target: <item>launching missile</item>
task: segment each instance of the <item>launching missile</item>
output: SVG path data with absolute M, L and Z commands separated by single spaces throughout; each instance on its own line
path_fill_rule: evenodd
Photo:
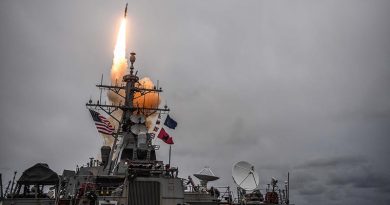
M 124 18 L 126 18 L 127 14 L 127 9 L 128 3 L 126 3 L 125 11 L 124 14 Z

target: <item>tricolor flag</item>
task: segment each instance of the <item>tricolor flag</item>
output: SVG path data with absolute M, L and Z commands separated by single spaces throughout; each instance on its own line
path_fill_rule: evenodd
M 103 134 L 112 135 L 115 129 L 114 128 L 106 118 L 97 112 L 90 109 L 89 110 L 97 128 L 98 132 Z
M 166 134 L 166 130 L 165 132 L 164 128 L 161 128 L 160 133 L 159 131 L 158 138 L 160 139 L 166 143 L 172 145 L 170 144 L 174 144 L 172 137 L 171 138 L 167 132 Z

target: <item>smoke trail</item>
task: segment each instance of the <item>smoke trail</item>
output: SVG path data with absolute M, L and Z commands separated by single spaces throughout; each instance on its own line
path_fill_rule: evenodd
M 123 77 L 126 73 L 128 65 L 126 57 L 126 20 L 124 17 L 121 22 L 120 28 L 118 32 L 116 44 L 115 45 L 113 61 L 111 69 L 111 84 L 116 85 L 121 85 Z M 107 95 L 110 102 L 116 105 L 123 104 L 123 98 L 111 91 L 108 91 Z M 113 137 L 110 135 L 106 135 L 102 135 L 104 141 L 104 145 L 112 146 L 113 142 Z M 118 110 L 111 114 L 116 118 L 120 120 L 122 116 L 122 111 Z M 118 128 L 119 124 L 114 118 L 110 117 L 109 120 L 112 125 Z M 122 89 L 121 95 L 124 96 L 124 92 Z
M 116 45 L 115 45 L 113 61 L 111 69 L 111 83 L 115 85 L 117 85 L 121 84 L 123 77 L 126 73 L 128 65 L 127 63 L 126 54 L 126 19 L 124 18 L 121 23 L 117 38 Z M 121 97 L 111 91 L 109 92 L 108 93 L 108 97 L 111 102 L 117 105 L 123 100 Z M 120 94 L 124 95 L 124 92 Z
M 122 84 L 123 76 L 127 73 L 128 69 L 128 65 L 126 57 L 126 19 L 123 19 L 120 26 L 114 51 L 114 55 L 111 70 L 111 83 L 114 85 L 118 85 Z M 142 96 L 138 91 L 134 95 L 135 100 L 133 102 L 133 106 L 138 107 L 153 108 L 157 108 L 160 102 L 158 94 L 155 92 L 150 92 Z M 124 100 L 121 96 L 125 96 L 125 91 L 121 89 L 119 95 L 111 91 L 110 90 L 107 94 L 110 102 L 116 105 L 124 104 Z M 139 80 L 139 84 L 135 85 L 141 88 L 153 89 L 154 85 L 150 78 L 146 77 Z M 112 146 L 113 142 L 113 137 L 109 135 L 103 135 L 104 145 Z M 122 116 L 122 111 L 118 110 L 113 113 L 114 117 L 120 120 Z M 117 128 L 119 124 L 116 120 L 111 117 L 108 119 L 112 125 L 113 125 Z M 151 121 L 152 117 L 147 118 L 146 126 L 149 128 L 152 123 Z

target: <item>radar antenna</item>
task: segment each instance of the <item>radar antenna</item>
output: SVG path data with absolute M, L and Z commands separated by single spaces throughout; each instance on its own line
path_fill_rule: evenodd
M 219 177 L 215 176 L 215 175 L 208 166 L 205 166 L 203 169 L 196 174 L 193 175 L 200 180 L 201 186 L 207 189 L 207 183 L 210 181 L 214 181 L 219 179 Z

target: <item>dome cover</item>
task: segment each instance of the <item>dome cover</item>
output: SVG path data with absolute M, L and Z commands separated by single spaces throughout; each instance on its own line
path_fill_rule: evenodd
M 48 165 L 43 163 L 38 163 L 24 171 L 21 177 L 19 178 L 18 183 L 28 185 L 33 185 L 37 184 L 42 185 L 49 185 L 58 184 L 59 180 L 59 177 L 57 173 L 50 169 Z

